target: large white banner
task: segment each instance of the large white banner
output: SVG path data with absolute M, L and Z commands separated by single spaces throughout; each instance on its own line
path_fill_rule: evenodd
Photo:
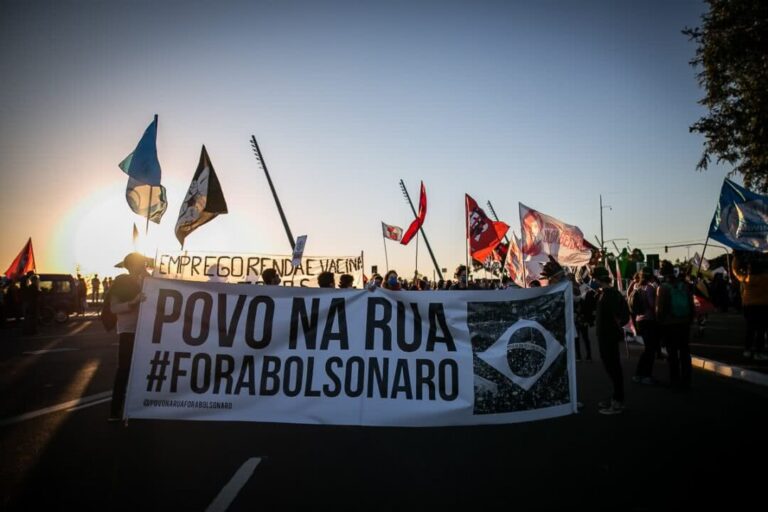
M 337 284 L 341 274 L 350 274 L 355 278 L 354 287 L 363 288 L 363 256 L 302 256 L 300 265 L 294 265 L 292 255 L 276 255 L 245 253 L 219 253 L 179 251 L 161 253 L 157 256 L 153 275 L 158 277 L 187 280 L 238 283 L 262 283 L 261 275 L 265 269 L 274 269 L 281 278 L 281 286 L 317 287 L 317 277 L 321 272 L 328 271 L 334 273 Z
M 404 292 L 277 287 L 147 278 L 144 285 L 145 300 L 141 305 L 126 402 L 126 418 L 229 421 L 245 421 L 378 426 L 436 426 L 505 423 L 549 418 L 576 412 L 572 291 L 569 282 L 545 288 L 495 291 Z

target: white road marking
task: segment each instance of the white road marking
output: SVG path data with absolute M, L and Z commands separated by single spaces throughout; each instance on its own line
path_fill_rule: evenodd
M 38 355 L 52 353 L 72 351 L 76 351 L 80 349 L 77 348 L 59 348 L 55 349 L 51 349 L 31 351 L 23 352 L 23 354 L 30 355 Z
M 56 405 L 27 413 L 21 415 L 0 420 L 0 427 L 15 424 L 44 415 L 64 410 L 77 410 L 99 404 L 111 399 L 112 391 L 108 391 L 83 397 Z
M 228 483 L 222 489 L 210 505 L 207 507 L 206 512 L 222 512 L 226 511 L 242 488 L 250 478 L 261 460 L 258 456 L 247 460 L 237 471 Z

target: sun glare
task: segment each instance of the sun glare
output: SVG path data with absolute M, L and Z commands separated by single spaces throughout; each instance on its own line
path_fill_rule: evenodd
M 124 196 L 124 184 L 115 184 L 96 191 L 84 197 L 74 209 L 60 221 L 54 229 L 54 243 L 52 249 L 43 256 L 39 271 L 74 273 L 79 269 L 82 274 L 109 273 L 114 270 L 114 264 L 121 260 L 126 253 L 133 250 L 132 237 L 133 216 L 126 214 L 126 206 Z

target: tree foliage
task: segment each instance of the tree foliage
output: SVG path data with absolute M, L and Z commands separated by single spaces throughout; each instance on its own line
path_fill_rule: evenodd
M 697 80 L 706 93 L 700 102 L 709 112 L 690 127 L 690 131 L 705 135 L 705 149 L 696 169 L 706 170 L 713 156 L 720 162 L 726 162 L 733 165 L 733 173 L 742 174 L 746 187 L 768 193 L 768 0 L 708 0 L 710 10 L 702 16 L 702 27 L 687 28 L 682 32 L 698 44 L 695 57 L 690 62 L 697 71 Z

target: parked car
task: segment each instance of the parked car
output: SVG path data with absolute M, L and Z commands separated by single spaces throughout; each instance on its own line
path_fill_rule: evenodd
M 64 323 L 68 321 L 70 315 L 75 314 L 78 310 L 78 298 L 76 282 L 75 278 L 71 275 L 67 274 L 38 274 L 39 278 L 40 291 L 39 308 L 40 322 L 44 324 L 49 324 L 54 321 L 58 323 Z

